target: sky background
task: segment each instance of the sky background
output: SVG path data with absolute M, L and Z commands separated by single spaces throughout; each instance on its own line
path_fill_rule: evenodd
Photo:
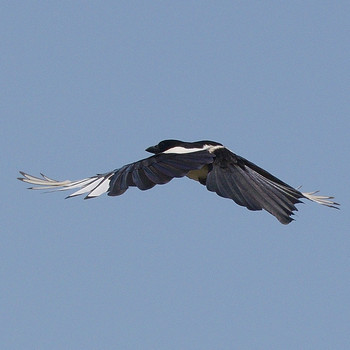
M 350 5 L 348 1 L 185 1 L 3 1 L 0 17 L 1 128 L 0 134 L 2 200 L 1 211 L 0 278 L 0 347 L 7 350 L 110 349 L 180 350 L 245 349 L 347 349 L 350 343 L 350 249 L 349 186 L 350 68 L 349 21 Z M 238 154 L 256 163 L 293 186 L 303 185 L 305 191 L 320 189 L 323 194 L 334 195 L 342 205 L 340 212 L 310 202 L 300 206 L 294 222 L 285 226 L 265 212 L 251 212 L 215 195 L 190 179 L 179 179 L 144 192 L 132 188 L 120 197 L 103 196 L 86 202 L 80 198 L 64 200 L 64 193 L 46 194 L 28 191 L 16 178 L 20 169 L 36 176 L 40 171 L 53 178 L 75 180 L 110 170 L 147 156 L 143 149 L 167 138 L 189 140 L 211 139 L 222 143 Z

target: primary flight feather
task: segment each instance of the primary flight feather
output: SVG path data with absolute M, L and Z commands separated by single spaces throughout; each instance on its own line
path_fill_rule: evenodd
M 238 204 L 252 210 L 265 210 L 276 217 L 282 224 L 288 224 L 294 219 L 290 218 L 296 210 L 295 204 L 300 203 L 303 198 L 326 206 L 338 209 L 339 204 L 333 201 L 333 197 L 316 195 L 317 192 L 302 192 L 290 186 L 248 160 L 234 153 L 219 143 L 210 141 L 185 142 L 177 140 L 165 140 L 146 149 L 152 156 L 103 174 L 76 181 L 56 181 L 42 174 L 42 179 L 20 171 L 23 176 L 18 180 L 35 185 L 32 189 L 62 191 L 73 189 L 78 189 L 66 198 L 87 194 L 85 199 L 93 198 L 107 192 L 108 196 L 117 196 L 122 194 L 131 186 L 137 187 L 142 190 L 147 190 L 158 184 L 165 184 L 174 178 L 178 178 L 186 176 L 206 186 L 209 191 L 215 192 L 222 197 L 232 199 Z

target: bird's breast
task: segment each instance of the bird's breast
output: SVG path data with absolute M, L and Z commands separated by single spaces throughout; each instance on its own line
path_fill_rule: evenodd
M 204 165 L 201 169 L 193 170 L 189 171 L 187 175 L 186 175 L 187 177 L 196 181 L 198 181 L 205 186 L 207 175 L 209 171 L 208 165 Z

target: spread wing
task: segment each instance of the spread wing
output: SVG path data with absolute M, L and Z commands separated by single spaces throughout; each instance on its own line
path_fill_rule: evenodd
M 216 157 L 212 165 L 212 169 L 208 174 L 206 181 L 207 190 L 215 192 L 220 196 L 234 200 L 239 205 L 247 207 L 250 210 L 260 210 L 264 209 L 276 217 L 282 224 L 289 224 L 292 220 L 293 211 L 297 211 L 295 204 L 300 203 L 302 198 L 306 198 L 313 201 L 327 206 L 336 208 L 338 204 L 330 200 L 334 197 L 318 196 L 313 193 L 303 193 L 285 183 L 251 162 L 233 153 L 225 148 L 214 150 Z
M 63 191 L 73 189 L 79 189 L 67 197 L 68 198 L 87 193 L 85 199 L 96 197 L 106 192 L 111 196 L 121 195 L 131 186 L 137 187 L 142 190 L 146 190 L 151 188 L 158 184 L 165 184 L 174 178 L 184 177 L 189 171 L 199 169 L 205 165 L 213 162 L 214 155 L 207 151 L 199 151 L 195 152 L 182 154 L 168 153 L 167 154 L 161 153 L 139 161 L 129 164 L 110 172 L 75 181 L 58 181 L 41 174 L 42 178 L 36 177 L 23 172 L 19 172 L 24 176 L 18 180 L 35 185 L 32 189 Z

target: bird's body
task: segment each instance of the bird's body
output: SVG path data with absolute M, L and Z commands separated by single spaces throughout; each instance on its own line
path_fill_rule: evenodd
M 207 176 L 210 168 L 209 169 L 209 165 L 206 164 L 201 168 L 197 170 L 190 170 L 186 176 L 191 179 L 199 182 L 204 185 L 205 185 Z
M 67 197 L 68 198 L 87 193 L 85 199 L 96 197 L 106 192 L 109 196 L 117 196 L 123 194 L 131 185 L 143 190 L 147 190 L 158 184 L 165 184 L 174 178 L 187 177 L 194 180 L 207 187 L 209 191 L 215 192 L 222 197 L 232 199 L 238 204 L 252 210 L 266 210 L 277 218 L 281 223 L 286 224 L 292 221 L 291 215 L 297 210 L 295 204 L 300 203 L 303 198 L 337 209 L 339 204 L 332 201 L 332 197 L 314 195 L 317 192 L 309 193 L 303 193 L 285 183 L 253 163 L 237 155 L 219 143 L 210 141 L 185 142 L 177 140 L 164 140 L 158 144 L 146 149 L 152 156 L 124 166 L 107 173 L 76 181 L 67 180 L 62 182 L 51 179 L 42 174 L 42 178 L 38 178 L 22 172 L 23 178 L 18 178 L 22 181 L 36 185 L 33 189 L 53 189 L 59 191 L 79 188 L 78 190 Z

